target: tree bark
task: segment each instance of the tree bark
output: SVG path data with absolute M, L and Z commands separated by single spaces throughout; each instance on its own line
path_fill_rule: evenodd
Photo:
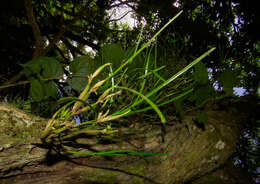
M 192 184 L 250 184 L 255 183 L 249 175 L 248 176 L 248 171 L 245 169 L 235 167 L 231 159 L 219 168 L 201 177 L 196 180 L 192 181 Z
M 150 122 L 134 123 L 130 125 L 131 131 L 125 128 L 119 130 L 120 138 L 108 141 L 102 141 L 96 136 L 92 137 L 88 136 L 83 137 L 79 137 L 74 141 L 82 147 L 77 149 L 84 152 L 118 150 L 132 150 L 140 152 L 168 153 L 166 156 L 151 156 L 147 157 L 127 156 L 115 156 L 111 157 L 97 156 L 61 155 L 49 150 L 45 147 L 41 145 L 40 134 L 48 120 L 28 114 L 27 114 L 7 104 L 0 104 L 0 184 L 11 183 L 53 183 L 57 184 L 76 183 L 97 183 L 101 184 L 106 183 L 117 184 L 126 183 L 149 183 L 164 184 L 181 183 L 193 180 L 209 173 L 225 163 L 234 151 L 236 146 L 236 141 L 239 134 L 239 124 L 243 120 L 244 116 L 230 108 L 224 110 L 216 108 L 207 108 L 208 120 L 204 130 L 197 127 L 194 122 L 196 119 L 196 112 L 186 113 L 181 122 L 173 120 L 167 123 L 166 130 L 166 134 L 162 143 L 160 125 Z M 70 144 L 65 147 L 75 147 L 75 145 Z

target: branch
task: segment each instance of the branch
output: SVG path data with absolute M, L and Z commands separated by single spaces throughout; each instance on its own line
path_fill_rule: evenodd
M 74 56 L 76 52 L 77 53 L 81 55 L 86 55 L 79 49 L 77 48 L 79 47 L 76 47 L 70 43 L 67 39 L 62 39 L 63 43 L 69 48 L 69 51 L 70 49 L 73 53 Z
M 109 10 L 113 8 L 118 7 L 122 5 L 126 5 L 133 9 L 135 8 L 128 3 L 136 3 L 136 1 L 135 0 L 123 1 L 119 0 L 120 3 L 115 4 L 110 6 L 111 7 L 107 10 Z
M 24 3 L 26 11 L 27 16 L 30 23 L 32 27 L 33 32 L 35 41 L 35 50 L 33 54 L 33 58 L 35 58 L 41 55 L 41 53 L 43 50 L 43 39 L 42 39 L 40 30 L 35 18 L 32 5 L 32 1 L 30 0 L 24 0 Z
M 30 83 L 29 81 L 23 81 L 13 84 L 11 84 L 1 85 L 0 88 L 1 89 L 12 87 L 20 85 L 24 85 Z
M 128 14 L 135 11 L 131 10 L 127 12 L 121 17 L 116 19 L 113 19 L 108 22 L 110 22 L 119 21 L 120 20 L 126 16 Z
M 56 43 L 54 46 L 54 47 L 59 53 L 63 59 L 67 62 L 69 59 L 65 57 L 65 56 L 62 51 L 57 45 Z M 49 35 L 46 35 L 47 39 L 50 41 L 51 40 Z
M 93 43 L 86 40 L 81 36 L 76 35 L 70 32 L 68 32 L 64 35 L 72 40 L 74 40 L 80 43 L 88 46 L 92 48 L 93 49 L 98 50 L 100 49 L 99 46 Z
M 64 27 L 63 26 L 62 24 L 61 27 L 61 28 L 57 35 L 55 36 L 53 40 L 50 40 L 50 44 L 45 48 L 42 54 L 42 55 L 46 55 L 55 45 L 57 42 L 61 40 L 63 36 L 66 31 Z
M 69 63 L 69 59 L 67 58 L 66 57 L 63 52 L 57 45 L 56 43 L 54 47 L 56 48 L 54 49 L 58 49 L 57 50 L 61 56 L 64 60 L 64 62 L 65 60 L 68 65 Z
M 3 83 L 2 84 L 1 86 L 7 86 L 8 88 L 9 85 L 13 85 L 11 84 L 21 79 L 25 74 L 23 70 L 20 71 L 20 72 L 11 78 L 7 81 Z M 1 87 L 0 87 L 0 91 L 1 91 L 5 88 L 7 87 Z

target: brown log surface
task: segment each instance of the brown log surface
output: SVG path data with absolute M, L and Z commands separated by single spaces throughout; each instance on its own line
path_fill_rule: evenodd
M 84 152 L 97 151 L 122 150 L 132 150 L 142 152 L 156 152 L 167 153 L 167 156 L 151 156 L 147 157 L 127 156 L 110 157 L 96 156 L 82 156 L 72 155 L 62 156 L 48 151 L 48 149 L 37 146 L 40 142 L 40 134 L 44 127 L 47 121 L 45 119 L 27 114 L 7 104 L 0 104 L 0 183 L 53 183 L 57 184 L 76 183 L 148 183 L 168 184 L 173 183 L 179 183 L 192 180 L 206 174 L 222 165 L 231 155 L 235 149 L 237 137 L 239 133 L 238 125 L 242 119 L 237 112 L 231 110 L 207 109 L 208 121 L 204 130 L 197 127 L 194 123 L 196 117 L 196 113 L 190 113 L 185 115 L 181 123 L 176 121 L 168 122 L 166 128 L 165 142 L 162 142 L 160 125 L 147 122 L 132 124 L 130 129 L 135 130 L 136 134 L 128 133 L 126 129 L 119 130 L 122 134 L 120 139 L 106 143 L 100 143 L 96 138 L 82 137 L 75 140 L 79 145 L 85 145 L 79 150 Z

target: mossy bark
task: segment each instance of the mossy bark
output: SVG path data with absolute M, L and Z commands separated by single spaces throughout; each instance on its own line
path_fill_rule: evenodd
M 204 130 L 197 127 L 194 123 L 196 117 L 196 113 L 187 113 L 181 121 L 172 121 L 167 123 L 165 136 L 163 143 L 162 141 L 160 125 L 148 122 L 142 123 L 135 123 L 131 125 L 131 132 L 127 129 L 120 129 L 120 139 L 102 142 L 96 137 L 81 137 L 74 140 L 82 147 L 78 150 L 87 152 L 94 151 L 123 150 L 132 150 L 140 152 L 155 152 L 166 153 L 169 155 L 163 156 L 137 157 L 133 156 L 108 157 L 96 156 L 59 155 L 41 146 L 40 134 L 46 124 L 47 120 L 27 114 L 7 104 L 0 104 L 0 183 L 53 183 L 57 184 L 76 183 L 140 183 L 155 183 L 162 184 L 183 183 L 187 181 L 191 181 L 212 171 L 224 164 L 234 151 L 239 133 L 239 125 L 242 120 L 241 114 L 231 110 L 211 109 L 207 109 L 208 119 Z M 74 145 L 66 145 L 68 149 Z
M 240 168 L 235 167 L 232 160 L 230 159 L 223 165 L 217 169 L 193 181 L 192 184 L 250 184 L 255 183 L 252 178 L 252 177 L 249 176 L 247 171 Z

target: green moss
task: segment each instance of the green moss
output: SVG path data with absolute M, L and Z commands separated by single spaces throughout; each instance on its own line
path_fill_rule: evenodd
M 104 183 L 108 184 L 121 183 L 124 181 L 128 181 L 126 182 L 130 184 L 135 184 L 144 183 L 144 178 L 137 176 L 145 176 L 146 172 L 145 165 L 146 165 L 145 160 L 136 161 L 133 165 L 127 164 L 119 169 L 121 170 L 132 174 L 128 174 L 126 173 L 115 171 L 109 170 L 100 170 L 100 172 L 97 171 L 97 170 L 82 172 L 80 178 L 82 178 L 82 183 L 93 182 L 97 182 Z
M 206 176 L 205 176 L 202 178 L 194 182 L 191 183 L 193 184 L 220 184 L 224 182 L 218 177 L 213 175 L 208 175 Z
M 213 142 L 217 143 L 221 138 L 221 136 L 219 132 L 215 132 L 217 131 L 215 130 L 211 132 L 209 131 L 207 134 L 207 140 L 212 140 L 209 142 L 212 142 L 215 143 Z
M 4 104 L 0 104 L 0 121 L 1 127 L 0 132 L 0 136 L 14 137 L 17 139 L 21 139 L 23 143 L 24 142 L 29 142 L 34 141 L 39 138 L 40 132 L 45 126 L 45 120 L 41 118 L 33 116 L 34 115 L 29 115 L 20 110 L 9 105 Z
M 118 183 L 116 182 L 120 183 L 117 178 L 118 172 L 109 170 L 103 170 L 100 172 L 95 171 L 91 172 L 85 172 L 81 173 L 82 182 L 97 182 L 109 184 Z

